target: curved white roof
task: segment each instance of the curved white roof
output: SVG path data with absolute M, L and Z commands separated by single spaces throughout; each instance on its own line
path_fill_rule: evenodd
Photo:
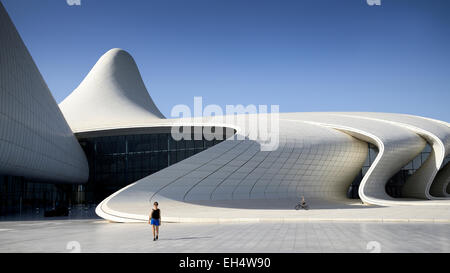
M 367 141 L 372 143 L 379 148 L 378 156 L 362 180 L 359 189 L 359 194 L 363 203 L 388 206 L 411 205 L 450 206 L 449 200 L 424 200 L 431 199 L 446 199 L 447 172 L 442 172 L 438 186 L 433 188 L 434 197 L 429 193 L 436 176 L 450 150 L 450 129 L 448 123 L 415 116 L 389 113 L 329 113 L 279 113 L 279 148 L 273 151 L 260 150 L 260 142 L 249 140 L 228 140 L 185 160 L 140 180 L 105 199 L 97 208 L 97 213 L 104 218 L 116 221 L 134 221 L 145 220 L 152 200 L 162 200 L 169 217 L 183 217 L 183 208 L 196 204 L 209 211 L 204 216 L 213 217 L 226 206 L 249 207 L 272 200 L 294 200 L 300 195 L 328 202 L 333 201 L 344 202 L 346 190 L 353 179 L 360 170 L 367 155 Z M 114 49 L 104 55 L 81 84 L 60 106 L 74 131 L 81 132 L 123 128 L 169 126 L 217 126 L 235 128 L 240 135 L 239 125 L 236 121 L 214 117 L 187 119 L 164 119 L 150 98 L 143 84 L 136 66 L 130 55 L 122 50 Z M 432 149 L 430 156 L 408 180 L 403 190 L 404 199 L 391 198 L 384 189 L 389 179 L 423 150 L 428 141 Z
M 115 48 L 108 51 L 100 58 L 80 85 L 59 105 L 67 121 L 74 132 L 100 130 L 110 128 L 122 128 L 137 123 L 146 123 L 164 118 L 163 114 L 158 109 L 149 94 L 145 86 L 135 62 L 131 55 L 124 50 Z
M 136 221 L 145 220 L 151 203 L 156 200 L 165 206 L 165 218 L 175 221 L 195 221 L 186 218 L 187 210 L 197 210 L 203 212 L 197 217 L 206 219 L 227 218 L 225 207 L 233 206 L 237 208 L 253 207 L 261 209 L 268 202 L 283 200 L 288 207 L 294 205 L 297 197 L 302 194 L 309 199 L 316 199 L 322 202 L 336 202 L 344 203 L 345 193 L 355 174 L 360 170 L 367 153 L 367 146 L 361 141 L 374 143 L 379 149 L 378 156 L 363 179 L 359 189 L 361 200 L 368 204 L 391 206 L 405 205 L 428 206 L 450 206 L 449 200 L 422 200 L 426 199 L 438 199 L 429 195 L 430 186 L 442 164 L 441 152 L 445 156 L 449 154 L 441 145 L 433 146 L 431 156 L 408 182 L 420 196 L 405 191 L 405 198 L 393 198 L 387 195 L 385 188 L 386 182 L 424 149 L 427 140 L 432 145 L 434 140 L 429 135 L 439 135 L 438 141 L 445 143 L 450 135 L 450 129 L 446 124 L 419 117 L 398 114 L 358 113 L 280 113 L 280 144 L 277 150 L 270 152 L 261 151 L 255 141 L 248 140 L 242 141 L 228 140 L 136 182 L 105 199 L 97 208 L 97 214 L 113 221 Z M 235 127 L 237 124 L 223 124 L 211 118 L 204 118 L 203 123 L 210 125 L 215 123 L 227 127 Z M 188 120 L 166 120 L 167 124 L 180 122 L 186 124 Z M 256 210 L 246 215 L 251 218 L 259 214 Z M 193 123 L 200 125 L 202 119 L 194 119 Z M 280 207 L 285 214 L 290 212 L 285 208 Z

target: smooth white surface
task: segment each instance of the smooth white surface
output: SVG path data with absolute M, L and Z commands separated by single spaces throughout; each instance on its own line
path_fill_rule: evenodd
M 158 201 L 168 212 L 167 217 L 174 221 L 207 221 L 214 219 L 231 219 L 238 220 L 243 217 L 257 219 L 278 219 L 269 213 L 260 214 L 260 210 L 264 208 L 264 200 L 270 203 L 289 200 L 292 204 L 279 211 L 281 215 L 290 214 L 291 206 L 303 195 L 309 200 L 316 200 L 319 205 L 332 201 L 338 204 L 345 204 L 345 193 L 367 156 L 367 141 L 379 147 L 378 156 L 363 179 L 360 188 L 361 199 L 367 204 L 390 206 L 444 206 L 447 214 L 450 207 L 450 200 L 430 201 L 404 198 L 398 199 L 388 196 L 385 191 L 385 185 L 389 178 L 419 154 L 425 148 L 426 140 L 414 130 L 400 122 L 393 122 L 399 114 L 387 114 L 382 118 L 373 113 L 280 113 L 280 144 L 278 150 L 271 152 L 260 151 L 257 141 L 246 141 L 228 140 L 194 156 L 140 180 L 105 199 L 97 208 L 98 215 L 113 221 L 145 221 L 153 201 Z M 410 119 L 416 119 L 436 126 L 442 136 L 450 136 L 450 130 L 443 124 L 410 115 Z M 419 185 L 425 197 L 428 181 L 433 180 L 435 173 L 426 175 L 427 182 Z M 188 125 L 187 120 L 167 120 L 166 126 L 181 122 Z M 203 122 L 207 124 L 214 124 L 214 118 L 206 118 Z M 194 217 L 183 217 L 183 215 L 191 215 L 193 210 L 200 212 Z M 193 124 L 202 124 L 202 119 L 194 119 Z M 229 209 L 230 204 L 238 205 L 234 211 Z M 231 127 L 235 124 L 224 124 Z M 413 179 L 406 183 L 414 183 Z
M 22 176 L 47 181 L 70 182 L 82 183 L 88 180 L 88 165 L 85 155 L 64 118 L 39 71 L 2 4 L 0 2 L 0 173 L 4 174 Z
M 113 221 L 141 221 L 146 219 L 152 202 L 158 200 L 167 210 L 167 218 L 182 221 L 202 221 L 210 219 L 247 219 L 280 219 L 269 215 L 258 215 L 269 205 L 284 204 L 277 213 L 290 214 L 292 203 L 303 195 L 319 207 L 347 205 L 346 191 L 366 159 L 368 141 L 379 148 L 378 156 L 362 180 L 359 195 L 365 204 L 391 206 L 405 205 L 449 207 L 447 188 L 449 181 L 448 167 L 443 167 L 444 158 L 450 153 L 450 128 L 447 122 L 409 115 L 381 113 L 290 113 L 280 114 L 279 126 L 279 147 L 273 151 L 262 151 L 260 142 L 253 140 L 228 140 L 128 186 L 105 199 L 97 208 L 98 215 Z M 133 58 L 124 50 L 112 49 L 102 56 L 79 86 L 60 105 L 59 110 L 37 68 L 4 9 L 0 6 L 1 67 L 0 104 L 0 172 L 66 182 L 85 182 L 88 174 L 86 159 L 72 132 L 85 132 L 124 128 L 171 126 L 175 125 L 196 126 L 220 126 L 234 128 L 239 135 L 241 131 L 235 120 L 224 122 L 217 117 L 189 119 L 165 119 L 149 95 Z M 390 198 L 385 191 L 386 182 L 424 149 L 427 141 L 433 149 L 430 156 L 406 183 L 403 194 L 410 199 Z M 186 217 L 191 212 L 188 208 L 195 209 L 197 217 Z M 61 111 L 69 124 L 71 130 L 62 116 Z
M 383 121 L 393 123 L 396 125 L 404 127 L 414 132 L 426 140 L 432 148 L 431 154 L 418 170 L 409 178 L 403 189 L 403 196 L 428 199 L 440 199 L 438 198 L 446 195 L 444 191 L 437 192 L 435 189 L 434 196 L 429 192 L 434 179 L 438 171 L 442 166 L 445 158 L 450 152 L 450 136 L 448 133 L 449 128 L 450 128 L 448 123 L 420 117 L 400 114 L 395 115 L 391 115 L 383 113 L 357 113 L 360 115 L 365 117 L 376 118 Z
M 428 141 L 433 151 L 426 161 L 406 183 L 403 194 L 407 198 L 437 199 L 445 197 L 447 193 L 435 191 L 444 187 L 434 187 L 435 197 L 429 191 L 445 157 L 450 153 L 450 128 L 448 122 L 408 115 L 384 113 L 331 113 L 284 113 L 279 115 L 279 147 L 273 151 L 262 151 L 260 142 L 253 140 L 227 140 L 209 149 L 138 181 L 111 195 L 97 207 L 97 214 L 112 221 L 141 221 L 146 219 L 152 202 L 156 200 L 171 208 L 171 212 L 185 212 L 186 204 L 202 202 L 195 207 L 211 215 L 202 214 L 204 218 L 216 218 L 221 206 L 217 201 L 240 204 L 242 208 L 258 206 L 261 200 L 294 200 L 303 195 L 308 199 L 317 199 L 319 203 L 332 201 L 346 202 L 346 191 L 367 158 L 367 141 L 377 146 L 379 150 L 378 156 L 362 180 L 358 193 L 365 204 L 389 206 L 406 205 L 426 205 L 449 206 L 449 201 L 434 202 L 416 201 L 406 198 L 396 199 L 386 195 L 385 186 L 388 180 L 422 151 Z M 236 119 L 224 119 L 220 117 L 209 117 L 190 119 L 164 119 L 148 94 L 135 63 L 129 54 L 119 49 L 112 49 L 102 56 L 86 78 L 74 92 L 59 105 L 76 133 L 127 128 L 174 126 L 220 126 L 236 129 L 239 136 L 243 131 Z M 438 181 L 447 181 L 442 176 Z
M 437 174 L 433 184 L 432 185 L 430 189 L 430 193 L 433 195 L 443 197 L 450 197 L 449 187 L 450 183 L 450 163 L 447 163 Z
M 111 49 L 101 57 L 86 77 L 81 83 L 65 100 L 60 103 L 60 107 L 67 121 L 74 132 L 78 132 L 90 130 L 98 130 L 112 128 L 126 128 L 132 124 L 147 124 L 158 120 L 164 117 L 152 100 L 143 82 L 135 62 L 131 55 L 125 51 L 120 49 Z

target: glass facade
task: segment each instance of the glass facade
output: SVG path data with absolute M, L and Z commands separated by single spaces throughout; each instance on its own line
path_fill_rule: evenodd
M 62 205 L 71 205 L 71 200 L 76 200 L 78 193 L 78 185 L 62 184 L 55 184 L 38 182 L 27 179 L 23 177 L 14 176 L 0 175 L 0 215 L 6 215 L 20 213 L 28 214 L 33 213 L 41 214 L 44 210 Z
M 367 172 L 374 161 L 378 154 L 378 148 L 374 145 L 370 143 L 368 143 L 368 155 L 361 169 L 350 186 L 347 192 L 347 197 L 353 199 L 359 199 L 359 193 L 358 195 L 359 186 L 364 176 Z
M 92 200 L 95 202 L 99 202 L 111 194 L 129 184 L 200 152 L 219 143 L 224 140 L 206 140 L 203 136 L 198 140 L 184 140 L 176 141 L 172 138 L 170 133 L 159 133 L 155 134 L 146 134 L 124 135 L 106 136 L 87 138 L 80 138 L 79 141 L 88 158 L 90 174 L 88 184 L 81 186 L 85 188 L 86 200 Z
M 116 130 L 104 132 L 87 133 L 76 135 L 87 157 L 89 165 L 89 181 L 84 184 L 50 184 L 15 176 L 0 176 L 0 215 L 35 212 L 60 207 L 70 207 L 77 204 L 82 204 L 92 206 L 98 203 L 116 191 L 140 179 L 178 162 L 213 146 L 234 134 L 234 130 L 229 131 L 221 127 L 217 127 L 211 131 L 222 130 L 223 135 L 217 139 L 208 140 L 201 134 L 196 137 L 192 134 L 190 140 L 175 141 L 170 134 L 170 127 L 157 129 L 151 128 L 144 129 Z
M 409 176 L 415 173 L 416 170 L 420 168 L 420 167 L 427 159 L 431 152 L 431 146 L 427 144 L 423 151 L 415 158 L 411 161 L 392 177 L 390 179 L 386 185 L 386 192 L 392 197 L 402 197 L 402 188 Z
M 410 175 L 411 176 L 426 160 L 431 152 L 431 147 L 428 143 L 422 152 L 411 161 L 398 172 L 393 176 L 392 176 L 386 184 L 386 190 L 387 194 L 393 197 L 397 198 L 402 197 L 402 190 L 403 186 Z M 360 182 L 371 166 L 375 159 L 378 154 L 378 150 L 376 146 L 372 144 L 368 143 L 368 155 L 364 164 L 362 168 L 350 186 L 348 190 L 347 197 L 354 199 L 359 199 L 358 189 L 359 189 Z M 450 155 L 445 158 L 443 165 L 444 167 L 450 160 Z

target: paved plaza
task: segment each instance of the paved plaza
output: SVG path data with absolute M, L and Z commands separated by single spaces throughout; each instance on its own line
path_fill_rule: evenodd
M 0 222 L 0 252 L 70 252 L 74 251 L 87 252 L 370 252 L 374 251 L 385 252 L 450 252 L 450 223 L 424 223 L 348 222 L 293 222 L 229 223 L 162 223 L 160 241 L 153 242 L 150 225 L 142 223 L 112 223 L 99 219 L 72 219 L 70 220 L 54 220 L 4 221 Z

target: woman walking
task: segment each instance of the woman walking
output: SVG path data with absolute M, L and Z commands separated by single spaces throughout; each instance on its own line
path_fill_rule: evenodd
M 161 215 L 160 210 L 158 207 L 158 202 L 154 202 L 154 207 L 151 212 L 149 216 L 149 224 L 153 225 L 152 226 L 153 236 L 154 237 L 153 240 L 154 241 L 158 240 L 159 231 L 159 227 L 161 223 Z

